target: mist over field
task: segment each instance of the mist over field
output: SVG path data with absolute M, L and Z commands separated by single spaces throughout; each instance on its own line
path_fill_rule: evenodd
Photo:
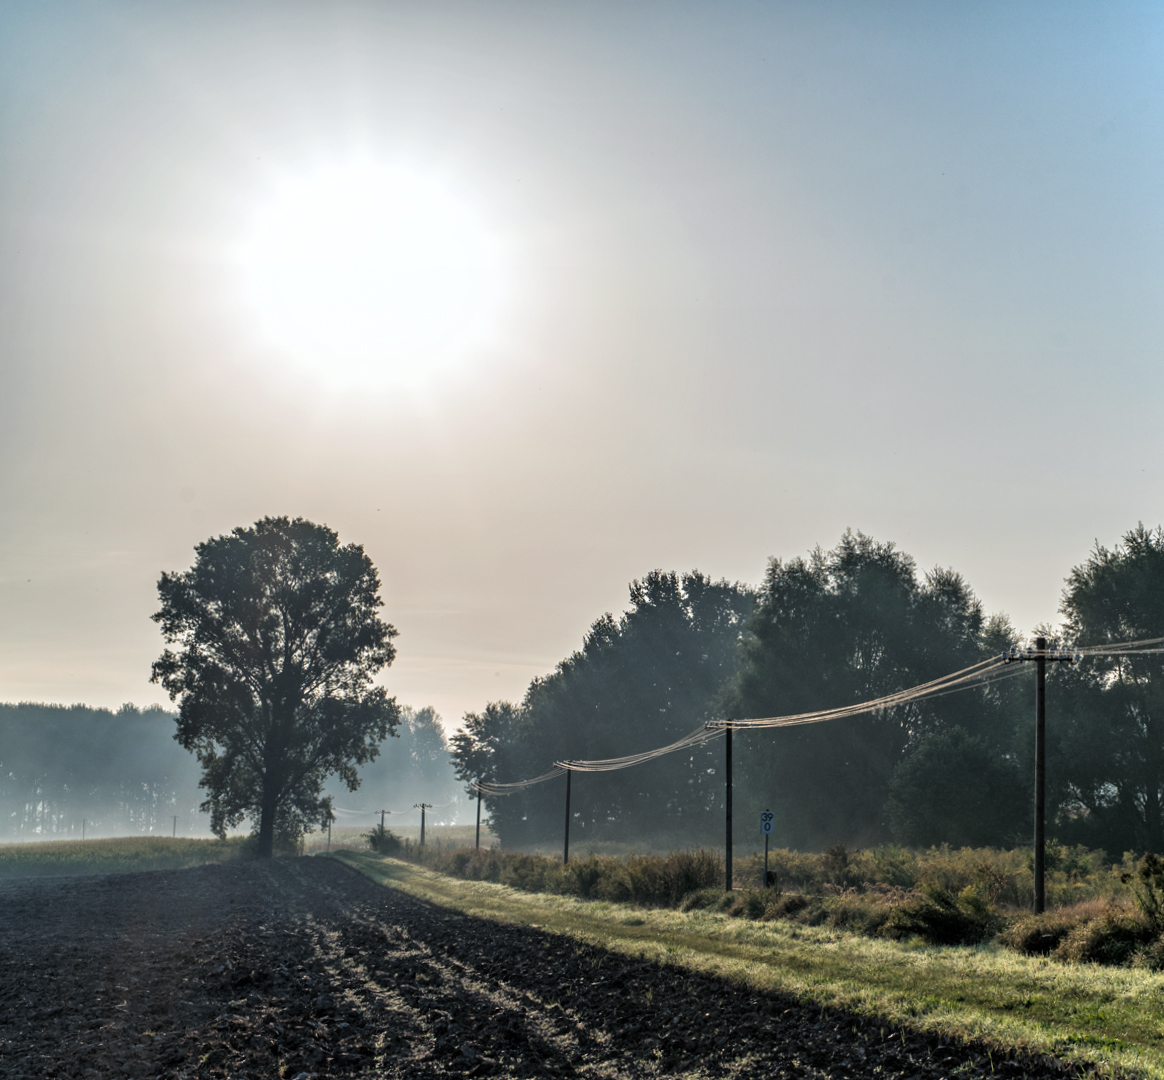
M 115 711 L 92 707 L 21 703 L 0 705 L 0 842 L 139 836 L 210 837 L 209 816 L 198 808 L 207 794 L 198 787 L 202 767 L 174 740 L 175 714 L 155 706 L 143 709 L 128 704 Z M 398 735 L 385 741 L 379 757 L 362 770 L 363 785 L 356 792 L 334 791 L 338 826 L 371 828 L 381 807 L 407 811 L 416 802 L 444 804 L 429 821 L 453 821 L 463 799 L 450 765 L 442 728 L 431 709 L 405 709 Z M 405 824 L 419 824 L 419 811 L 401 817 Z

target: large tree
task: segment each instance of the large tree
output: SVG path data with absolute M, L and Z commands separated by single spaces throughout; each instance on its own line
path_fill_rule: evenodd
M 815 550 L 808 559 L 771 560 L 748 631 L 742 667 L 722 701 L 725 714 L 734 718 L 784 715 L 854 704 L 908 688 L 969 665 L 998 650 L 1010 631 L 1003 620 L 989 620 L 963 578 L 947 568 L 920 575 L 912 558 L 894 546 L 848 530 L 833 551 Z M 886 840 L 891 836 L 885 806 L 894 769 L 930 734 L 959 728 L 1005 755 L 1008 750 L 1008 711 L 997 695 L 966 692 L 938 700 L 805 727 L 740 732 L 737 738 L 737 810 L 747 820 L 766 807 L 775 811 L 778 842 L 799 847 L 819 847 L 840 841 L 866 843 Z M 914 766 L 910 787 L 942 800 L 941 772 L 928 768 L 938 757 L 932 753 Z
M 1053 779 L 1059 796 L 1062 834 L 1117 852 L 1130 849 L 1164 852 L 1164 664 L 1160 655 L 1094 657 L 1059 673 L 1048 683 L 1049 713 L 1059 746 Z M 1139 524 L 1112 549 L 1097 545 L 1087 562 L 1074 568 L 1067 580 L 1061 610 L 1066 618 L 1064 634 L 1071 647 L 1083 647 L 1164 636 L 1164 529 L 1150 530 Z
M 467 780 L 482 779 L 503 782 L 536 776 L 563 759 L 601 759 L 654 748 L 683 737 L 705 721 L 725 680 L 735 672 L 741 629 L 753 602 L 749 589 L 723 581 L 714 581 L 697 571 L 681 574 L 656 570 L 630 584 L 629 609 L 617 618 L 608 613 L 592 623 L 580 649 L 559 663 L 555 671 L 531 682 L 520 708 L 503 702 L 465 717 L 463 733 L 452 741 L 459 776 Z M 698 748 L 631 769 L 575 777 L 572 786 L 572 821 L 578 843 L 649 838 L 678 844 L 691 843 L 715 826 L 707 809 L 718 800 L 720 787 L 710 774 L 720 759 L 714 750 Z M 545 784 L 511 796 L 487 798 L 491 821 L 505 844 L 536 844 L 557 836 L 561 826 L 561 785 Z
M 163 573 L 158 585 L 161 607 L 154 616 L 169 647 L 153 665 L 153 681 L 160 682 L 179 705 L 177 740 L 201 761 L 212 830 L 220 836 L 247 817 L 258 822 L 259 855 L 271 856 L 276 832 L 293 837 L 332 820 L 331 800 L 322 793 L 326 777 L 337 773 L 351 791 L 359 786 L 358 766 L 376 757 L 381 742 L 397 727 L 399 708 L 371 678 L 394 659 L 394 628 L 380 619 L 379 577 L 361 545 L 341 545 L 335 531 L 304 519 L 269 518 L 198 544 L 193 568 L 182 573 Z

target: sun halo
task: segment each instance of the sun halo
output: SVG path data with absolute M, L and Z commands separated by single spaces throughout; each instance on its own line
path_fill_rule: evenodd
M 334 166 L 284 181 L 256 215 L 242 253 L 243 288 L 264 337 L 280 350 L 332 377 L 396 381 L 414 379 L 454 359 L 486 331 L 500 304 L 505 269 L 501 243 L 472 205 L 440 177 L 414 169 L 357 163 Z

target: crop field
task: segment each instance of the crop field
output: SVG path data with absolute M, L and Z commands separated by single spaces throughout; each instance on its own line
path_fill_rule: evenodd
M 1065 1043 L 1076 1061 L 1042 1055 L 1024 1029 L 953 1028 L 953 1038 L 942 1033 L 931 1000 L 941 993 L 920 952 L 901 952 L 895 971 L 912 962 L 918 975 L 915 1016 L 897 1003 L 887 983 L 870 987 L 867 999 L 844 991 L 838 968 L 882 964 L 893 952 L 853 953 L 835 936 L 816 935 L 815 953 L 836 956 L 836 971 L 796 969 L 798 940 L 737 919 L 517 893 L 500 885 L 457 881 L 413 865 L 349 851 L 332 858 L 239 860 L 178 870 L 55 879 L 30 877 L 0 881 L 6 933 L 0 936 L 0 1073 L 8 1080 L 103 1077 L 173 1080 L 317 1080 L 327 1077 L 445 1080 L 456 1077 L 581 1077 L 607 1080 L 871 1077 L 925 1080 L 1070 1077 L 1087 1061 L 1158 1074 L 1154 1058 Z M 1142 1025 L 1158 1021 L 1150 1008 Z M 879 1013 L 879 999 L 896 1011 Z
M 1017 1048 L 1030 1054 L 1051 1055 L 1084 1068 L 1164 1077 L 1164 975 L 1154 971 L 1065 963 L 1023 955 L 993 942 L 956 947 L 878 940 L 828 927 L 735 918 L 722 911 L 654 909 L 529 892 L 488 881 L 463 881 L 404 862 L 354 852 L 336 856 L 376 881 L 387 882 L 413 896 L 479 918 L 553 932 L 627 956 L 711 976 L 756 993 L 784 995 L 819 1008 L 844 1010 L 885 1031 L 920 1031 L 962 1045 L 978 1045 L 1003 1056 Z
M 146 836 L 111 839 L 57 841 L 0 845 L 0 879 L 14 877 L 100 874 L 183 868 L 209 863 L 222 862 L 237 858 L 244 849 L 245 839 L 240 837 L 226 840 L 155 837 Z

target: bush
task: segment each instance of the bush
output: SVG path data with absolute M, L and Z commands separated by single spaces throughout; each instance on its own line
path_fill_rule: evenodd
M 1003 930 L 1000 936 L 1001 942 L 1011 948 L 1028 955 L 1051 955 L 1082 920 L 1056 912 L 1019 917 Z
M 1143 917 L 1115 912 L 1110 912 L 1096 919 L 1078 924 L 1068 934 L 1052 954 L 1055 958 L 1071 962 L 1088 962 L 1119 966 L 1131 962 L 1144 946 L 1149 945 L 1155 936 L 1151 927 Z
M 943 945 L 975 944 L 990 936 L 995 930 L 994 920 L 990 914 L 979 914 L 961 907 L 950 893 L 936 886 L 929 886 L 922 893 L 901 904 L 893 906 L 881 930 L 884 936 L 901 940 L 915 936 L 930 944 Z
M 404 844 L 399 837 L 381 823 L 368 833 L 364 834 L 364 837 L 373 851 L 385 855 L 395 855 L 401 852 Z
M 722 887 L 709 887 L 688 893 L 683 899 L 680 905 L 680 910 L 684 911 L 703 910 L 714 908 L 718 906 L 726 894 Z
M 1136 903 L 1151 929 L 1155 933 L 1159 933 L 1164 923 L 1164 859 L 1149 852 L 1140 860 L 1133 872 L 1126 872 L 1120 875 L 1121 882 L 1131 886 Z

